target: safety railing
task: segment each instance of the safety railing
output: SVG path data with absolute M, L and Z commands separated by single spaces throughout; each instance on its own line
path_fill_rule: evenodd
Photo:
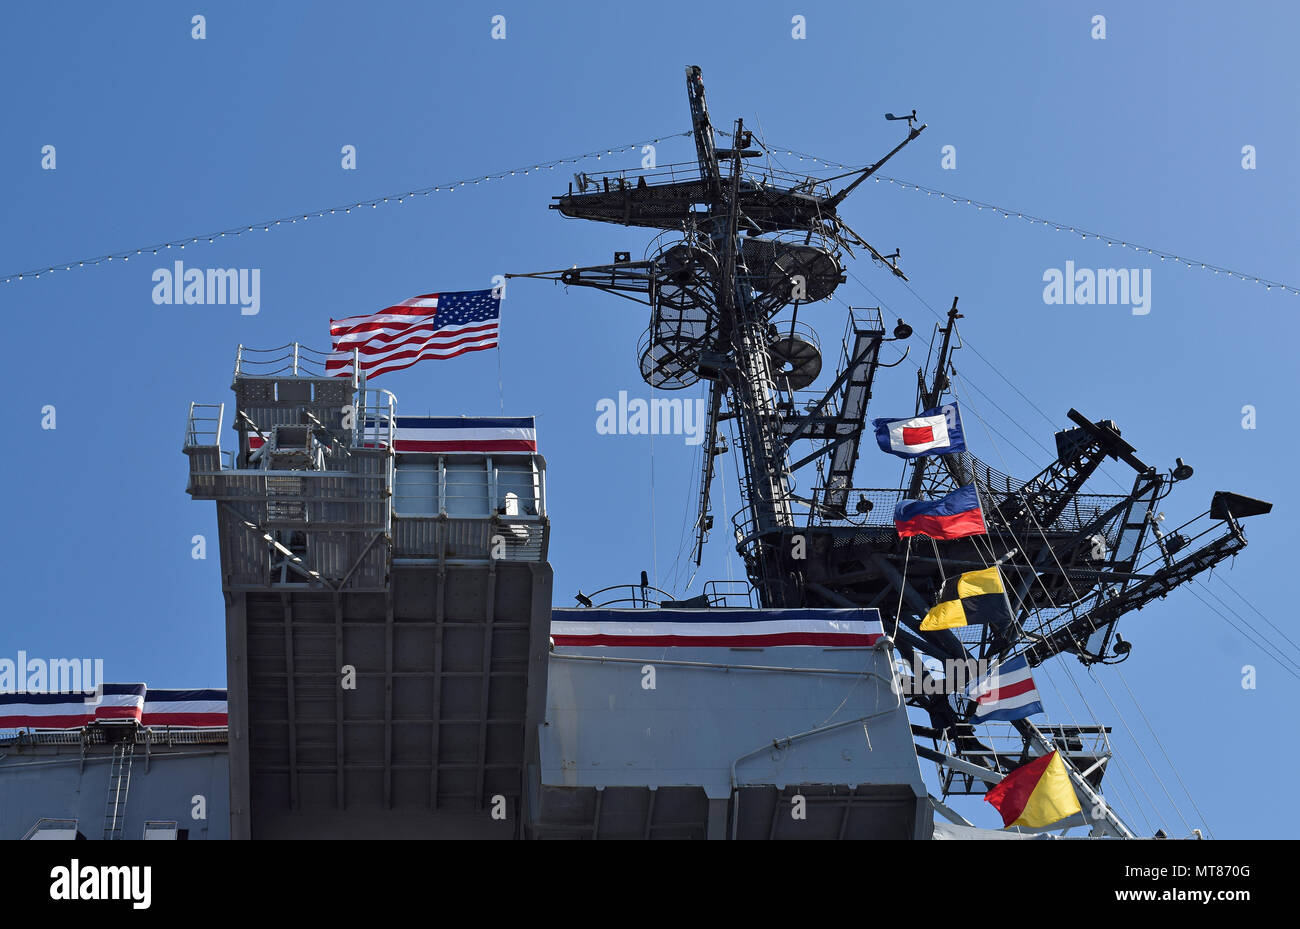
M 224 415 L 224 403 L 203 403 L 191 402 L 186 425 L 184 447 L 220 446 L 219 437 Z
M 676 596 L 649 584 L 621 584 L 606 587 L 579 598 L 579 606 L 597 608 L 630 609 L 660 609 L 665 604 L 679 603 L 692 598 Z M 719 580 L 706 581 L 702 591 L 709 608 L 755 608 L 754 593 L 748 582 L 741 580 Z
M 107 737 L 103 731 L 93 726 L 80 729 L 60 730 L 15 731 L 0 734 L 0 745 L 83 745 L 107 743 Z M 136 744 L 220 744 L 228 741 L 228 729 L 224 727 L 196 728 L 161 726 L 137 728 L 134 736 Z
M 959 723 L 953 728 L 930 734 L 938 736 L 932 739 L 935 750 L 952 757 L 959 757 L 992 770 L 1006 772 L 1021 765 L 1027 748 L 1025 736 L 1010 723 L 990 722 L 977 726 L 967 723 Z M 1098 780 L 1103 766 L 1099 762 L 1113 754 L 1109 739 L 1110 727 L 1098 725 L 1045 725 L 1038 727 L 1044 736 L 1081 771 L 1096 772 Z M 983 794 L 989 785 L 945 766 L 940 766 L 939 772 L 944 794 Z
M 382 389 L 365 389 L 358 392 L 359 405 L 353 425 L 354 431 L 354 447 L 365 448 L 393 448 L 395 436 L 395 411 L 396 397 L 389 391 Z
M 843 511 L 823 504 L 821 498 L 825 488 L 814 488 L 812 499 L 790 496 L 787 501 L 795 525 L 830 526 L 853 526 L 867 528 L 894 528 L 893 515 L 896 504 L 905 497 L 905 492 L 899 489 L 863 488 L 848 488 L 837 492 L 846 494 L 846 505 Z M 760 532 L 750 510 L 747 506 L 732 515 L 733 530 L 738 545 L 748 543 Z
M 711 607 L 720 608 L 752 608 L 756 607 L 754 590 L 746 580 L 710 580 L 704 583 L 703 591 L 708 600 Z
M 358 352 L 354 349 L 351 357 L 341 364 L 334 353 L 320 352 L 295 341 L 272 349 L 255 349 L 242 345 L 238 345 L 234 377 L 296 377 L 317 378 L 337 376 L 351 376 L 355 387 L 358 379 L 357 368 Z
M 38 837 L 42 839 L 75 839 L 79 821 L 75 819 L 57 819 L 44 817 L 37 820 L 35 824 L 23 835 L 21 840 L 32 840 Z
M 588 172 L 575 175 L 574 194 L 610 193 L 640 187 L 682 183 L 701 180 L 698 162 L 685 162 L 658 166 L 653 169 L 628 168 L 596 173 Z M 831 195 L 830 183 L 812 176 L 746 161 L 742 164 L 742 179 L 757 187 L 797 190 L 814 196 L 825 197 Z M 719 162 L 721 176 L 728 179 L 731 175 L 731 161 L 724 157 Z
M 579 601 L 582 606 L 589 606 L 597 608 L 631 609 L 657 609 L 662 602 L 675 599 L 671 594 L 651 585 L 619 584 L 597 590 Z

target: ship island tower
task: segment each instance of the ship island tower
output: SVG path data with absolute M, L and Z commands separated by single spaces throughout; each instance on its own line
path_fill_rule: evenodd
M 240 348 L 234 372 L 234 405 L 192 403 L 185 438 L 191 497 L 216 502 L 227 637 L 230 743 L 231 838 L 515 838 L 521 834 L 524 759 L 536 755 L 536 734 L 543 711 L 552 583 L 545 504 L 545 461 L 536 453 L 405 453 L 395 449 L 396 410 L 393 396 L 354 378 L 325 376 L 324 355 L 295 344 L 267 353 Z M 234 447 L 224 449 L 222 430 L 233 428 Z

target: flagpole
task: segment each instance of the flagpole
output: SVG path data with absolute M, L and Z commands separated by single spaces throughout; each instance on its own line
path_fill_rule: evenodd
M 359 363 L 359 347 L 354 347 L 354 377 L 356 378 L 359 402 L 359 406 L 357 423 L 361 444 L 364 444 L 365 421 L 366 409 L 365 386 L 366 381 L 365 374 Z

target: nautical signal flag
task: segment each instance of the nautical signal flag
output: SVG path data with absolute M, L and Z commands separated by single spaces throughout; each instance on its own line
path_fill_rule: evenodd
M 999 664 L 985 677 L 972 684 L 966 695 L 977 704 L 971 721 L 978 723 L 994 720 L 1013 721 L 1044 712 L 1040 697 L 1032 678 L 1027 660 L 1022 656 L 1017 656 Z
M 498 346 L 501 294 L 495 290 L 419 295 L 370 315 L 331 321 L 332 352 L 326 363 L 326 372 L 332 376 L 351 376 L 356 351 L 361 371 L 371 379 L 386 372 L 407 368 L 422 360 L 450 358 L 469 352 L 489 349 Z
M 976 488 L 973 483 L 961 487 L 957 490 L 937 500 L 902 500 L 895 506 L 894 519 L 900 537 L 924 535 L 934 539 L 949 540 L 987 533 Z
M 890 419 L 882 418 L 873 420 L 878 444 L 882 450 L 905 458 L 961 452 L 966 450 L 958 407 L 955 402 L 944 406 L 927 410 L 914 417 L 902 419 Z
M 1010 622 L 1012 617 L 1004 586 L 997 567 L 964 573 L 948 578 L 943 585 L 938 604 L 928 611 L 919 627 L 921 631 L 934 631 L 978 624 L 1002 626 Z
M 1005 827 L 1018 826 L 1037 828 L 1049 826 L 1067 817 L 1081 812 L 1081 807 L 1065 766 L 1058 753 L 1053 751 L 1011 772 L 985 794 L 985 799 L 1001 814 Z

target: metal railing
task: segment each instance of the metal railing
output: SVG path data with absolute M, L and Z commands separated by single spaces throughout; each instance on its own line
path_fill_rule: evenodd
M 585 188 L 580 180 L 574 190 L 575 195 L 633 190 L 644 180 L 644 185 L 655 186 L 701 180 L 698 162 L 684 162 L 658 166 L 654 169 L 628 168 L 596 173 L 587 171 L 579 175 L 585 183 Z M 826 197 L 832 193 L 830 183 L 814 176 L 746 162 L 742 164 L 742 190 L 746 182 L 754 187 L 801 191 L 813 196 Z M 731 175 L 731 160 L 724 158 L 719 163 L 721 176 L 728 179 Z
M 895 488 L 850 488 L 836 490 L 847 495 L 845 511 L 824 505 L 819 499 L 826 488 L 816 487 L 811 499 L 793 496 L 786 498 L 796 525 L 823 526 L 845 526 L 894 529 L 893 515 L 896 504 L 906 496 L 905 491 Z M 757 535 L 757 526 L 749 508 L 742 508 L 732 515 L 733 530 L 738 545 L 747 543 Z
M 720 608 L 756 608 L 755 592 L 747 580 L 710 580 L 704 583 L 703 593 L 708 599 L 711 607 Z
M 57 819 L 44 817 L 37 820 L 35 824 L 23 835 L 21 840 L 32 840 L 39 832 L 68 832 L 72 834 L 65 837 L 73 840 L 76 836 L 78 825 L 78 819 Z M 57 836 L 57 838 L 64 838 L 64 836 Z M 48 838 L 56 838 L 55 835 Z
M 184 447 L 212 446 L 219 447 L 220 443 L 219 437 L 224 415 L 224 403 L 203 403 L 191 402 L 186 425 Z M 211 415 L 211 411 L 215 411 L 215 415 Z
M 148 820 L 143 825 L 142 840 L 174 840 L 178 838 L 178 821 L 168 821 Z
M 945 729 L 932 740 L 935 750 L 949 756 L 961 758 L 1004 773 L 1022 765 L 1026 748 L 1024 736 L 1010 723 L 988 722 L 977 727 L 971 724 L 958 724 L 955 731 Z M 1060 752 L 1078 767 L 1091 773 L 1099 761 L 1114 754 L 1109 739 L 1109 727 L 1094 725 L 1040 726 L 1041 731 Z M 989 785 L 940 765 L 939 774 L 945 795 L 982 794 Z M 971 742 L 977 738 L 984 748 L 971 750 Z
M 294 377 L 317 378 L 336 376 L 329 363 L 336 355 L 315 350 L 295 341 L 272 349 L 255 349 L 242 345 L 238 345 L 234 377 Z M 358 352 L 354 348 L 349 366 L 352 370 L 350 375 L 355 387 L 358 381 L 357 368 Z
M 358 391 L 359 408 L 355 413 L 353 447 L 366 448 L 393 448 L 395 437 L 395 411 L 396 397 L 388 390 L 372 388 Z
M 58 745 L 107 744 L 106 736 L 101 730 L 91 727 L 70 730 L 18 731 L 0 733 L 0 745 Z M 134 737 L 137 744 L 219 744 L 228 741 L 228 729 L 224 727 L 200 728 L 175 728 L 168 726 L 155 727 L 141 727 L 137 729 Z
M 622 584 L 606 587 L 586 596 L 592 608 L 635 609 L 659 609 L 666 603 L 681 602 L 687 598 L 680 598 L 651 585 Z M 755 608 L 754 593 L 747 580 L 711 580 L 704 583 L 703 592 L 710 608 Z

